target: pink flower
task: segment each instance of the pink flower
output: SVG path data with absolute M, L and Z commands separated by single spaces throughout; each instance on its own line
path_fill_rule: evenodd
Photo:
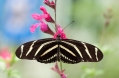
M 61 77 L 62 78 L 66 78 L 68 76 L 65 74 L 64 73 L 65 70 L 60 70 L 56 61 L 55 67 L 51 68 L 52 70 L 58 73 Z
M 54 1 L 51 1 L 51 2 L 48 0 L 44 0 L 44 3 L 48 6 L 54 9 L 55 9 L 55 5 Z
M 40 30 L 45 33 L 52 35 L 54 35 L 54 32 L 50 29 L 48 25 L 41 20 L 40 19 L 40 23 L 33 24 L 30 29 L 30 30 L 32 33 L 35 32 L 36 28 L 38 28 L 38 26 L 40 26 Z
M 51 1 L 50 6 L 54 8 L 55 8 L 55 2 L 53 1 Z
M 10 65 L 10 63 L 12 59 L 12 55 L 7 48 L 3 48 L 0 52 L 0 58 L 4 60 L 6 62 L 6 66 L 9 67 Z
M 54 32 L 50 29 L 48 25 L 42 21 L 40 23 L 40 28 L 42 32 L 52 35 L 54 35 Z
M 54 21 L 50 15 L 47 11 L 45 7 L 43 6 L 41 6 L 40 9 L 44 14 L 40 14 L 34 13 L 36 14 L 32 14 L 32 17 L 36 20 L 40 20 L 44 19 L 48 22 L 50 22 L 54 23 Z
M 44 18 L 47 22 L 51 22 L 54 23 L 54 21 L 50 15 L 47 11 L 45 7 L 43 6 L 41 6 L 40 9 L 40 11 L 41 9 L 44 14 Z
M 44 6 L 40 6 L 40 10 L 45 14 L 49 14 L 48 13 L 45 7 Z
M 56 39 L 58 34 L 59 36 L 60 34 L 61 39 L 67 39 L 65 33 L 64 33 L 62 28 L 59 26 L 57 26 L 57 31 L 54 35 L 54 39 Z
M 42 15 L 35 13 L 36 14 L 32 14 L 32 17 L 36 20 L 42 20 L 44 17 L 44 15 Z
M 33 34 L 34 33 L 36 29 L 39 25 L 39 23 L 35 23 L 37 24 L 33 24 L 30 28 L 30 30 Z
M 51 22 L 54 23 L 54 21 L 50 15 L 51 14 L 44 14 L 44 17 L 47 22 Z

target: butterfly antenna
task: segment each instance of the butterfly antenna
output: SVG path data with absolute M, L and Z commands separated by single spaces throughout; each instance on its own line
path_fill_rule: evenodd
M 75 22 L 73 20 L 72 22 L 68 24 L 64 29 L 63 27 L 63 31 L 65 29 L 73 23 Z

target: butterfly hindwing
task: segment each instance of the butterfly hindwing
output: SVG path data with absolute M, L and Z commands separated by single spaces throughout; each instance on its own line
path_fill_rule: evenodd
M 45 63 L 50 63 L 55 62 L 59 59 L 57 58 L 58 56 L 57 52 L 58 46 L 57 42 L 53 41 L 48 41 L 50 42 L 46 42 L 45 47 L 44 45 L 40 51 L 38 51 L 38 52 L 35 58 L 36 58 L 38 62 Z M 48 43 L 49 43 L 49 44 L 48 45 Z
M 62 40 L 60 43 L 59 47 L 60 47 L 61 61 L 65 63 L 69 63 L 73 64 L 76 63 L 81 62 L 81 58 L 78 54 L 74 47 L 68 44 L 64 43 L 66 41 Z

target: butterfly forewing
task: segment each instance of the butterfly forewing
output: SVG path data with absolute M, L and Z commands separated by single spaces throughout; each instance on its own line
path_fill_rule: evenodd
M 102 60 L 103 56 L 102 52 L 100 51 L 101 50 L 96 47 L 90 44 L 83 42 L 75 40 L 69 39 L 65 39 L 63 40 L 62 41 L 62 42 L 70 45 L 74 47 L 73 48 L 77 51 L 75 52 L 79 54 L 76 55 L 80 55 L 76 58 L 78 58 L 83 62 L 97 62 L 101 60 Z
M 30 59 L 31 60 L 35 59 L 36 56 L 42 48 L 43 47 L 46 45 L 46 42 L 49 42 L 49 44 L 53 42 L 52 39 L 53 38 L 46 38 L 48 39 L 43 39 L 31 41 L 23 44 L 16 50 L 16 56 L 21 59 Z M 39 51 L 38 52 L 38 50 L 39 50 Z M 41 53 L 42 53 L 42 52 L 41 51 Z

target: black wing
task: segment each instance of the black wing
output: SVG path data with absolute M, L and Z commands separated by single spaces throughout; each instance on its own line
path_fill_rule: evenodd
M 37 60 L 38 62 L 45 63 L 49 63 L 57 61 L 57 53 L 56 55 L 57 51 L 57 45 L 56 41 L 51 38 L 46 38 L 48 39 L 44 39 L 36 40 L 25 43 L 19 47 L 16 51 L 16 56 L 21 59 L 22 59 Z
M 67 52 L 66 51 L 62 51 L 60 52 L 64 55 L 62 56 L 61 55 L 61 60 L 64 62 L 68 62 L 63 60 L 66 58 L 64 56 L 67 56 L 68 57 L 67 53 L 68 54 L 68 53 L 73 56 L 76 56 L 78 58 L 73 58 L 73 57 L 69 59 L 74 60 L 71 62 L 75 63 L 82 62 L 97 62 L 101 60 L 102 60 L 103 56 L 103 52 L 102 54 L 101 50 L 94 46 L 90 44 L 80 41 L 69 39 L 62 39 L 61 44 L 62 46 L 66 46 L 64 47 L 66 48 Z M 68 51 L 69 51 L 71 52 L 68 52 Z M 67 49 L 70 49 L 68 50 Z M 77 59 L 79 60 L 76 60 Z

